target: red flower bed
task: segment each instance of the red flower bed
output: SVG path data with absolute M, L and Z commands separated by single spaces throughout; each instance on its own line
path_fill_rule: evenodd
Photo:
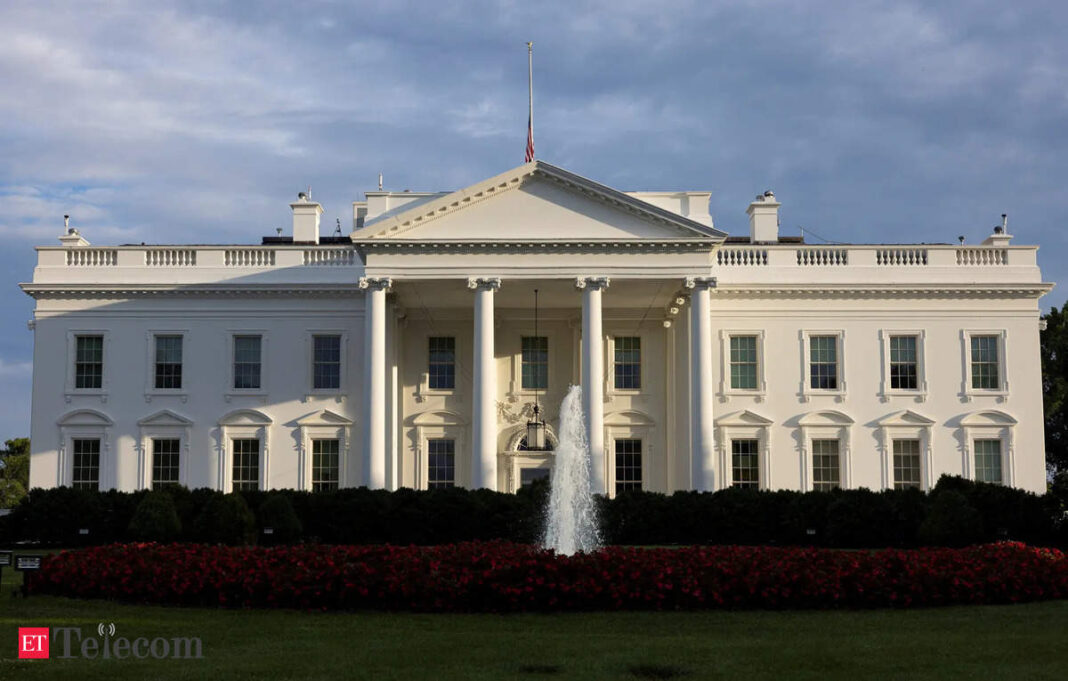
M 272 548 L 237 548 L 202 545 L 119 544 L 66 552 L 45 559 L 39 572 L 27 576 L 33 593 L 181 605 L 318 609 L 368 609 L 464 612 L 742 608 L 871 608 L 1020 602 L 1068 597 L 1068 562 L 1062 552 L 1008 542 L 961 549 L 843 551 L 803 548 L 737 547 L 702 547 L 671 549 L 608 548 L 595 554 L 563 557 L 525 545 L 492 542 L 426 547 L 360 546 L 303 546 Z

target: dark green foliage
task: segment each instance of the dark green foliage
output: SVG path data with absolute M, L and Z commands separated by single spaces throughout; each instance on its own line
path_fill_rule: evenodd
M 1047 467 L 1053 472 L 1068 472 L 1068 302 L 1059 310 L 1053 308 L 1043 317 L 1047 327 L 1040 332 L 1040 351 L 1042 367 L 1042 382 L 1045 425 L 1045 443 Z
M 29 458 L 30 442 L 28 438 L 16 438 L 5 441 L 5 449 L 0 451 L 0 509 L 14 508 L 26 495 L 29 485 Z
M 145 495 L 137 507 L 128 527 L 127 536 L 132 539 L 143 541 L 151 541 L 164 543 L 176 540 L 181 532 L 181 525 L 174 501 L 170 495 L 161 491 L 153 491 Z
M 255 519 L 245 500 L 239 493 L 213 495 L 208 501 L 195 521 L 195 538 L 199 541 L 212 544 L 243 545 L 254 543 L 256 536 Z
M 1058 477 L 1045 496 L 955 477 L 942 477 L 930 495 L 916 490 L 874 492 L 866 489 L 811 492 L 728 489 L 715 493 L 677 492 L 669 496 L 650 492 L 632 492 L 598 500 L 603 537 L 607 543 L 640 545 L 703 544 L 809 545 L 848 548 L 908 547 L 931 543 L 987 542 L 1008 539 L 1039 545 L 1068 546 L 1068 474 Z M 235 544 L 257 541 L 267 543 L 318 542 L 336 544 L 439 544 L 470 540 L 503 539 L 525 543 L 537 542 L 543 534 L 548 482 L 541 481 L 514 494 L 454 488 L 426 491 L 403 489 L 394 492 L 348 488 L 330 492 L 276 490 L 225 495 L 215 490 L 172 487 L 151 494 L 169 497 L 179 519 L 177 540 Z M 0 543 L 23 541 L 65 546 L 139 540 L 131 521 L 148 492 L 89 492 L 60 488 L 32 491 L 11 515 L 0 519 Z M 945 529 L 960 521 L 964 505 L 979 516 L 978 532 L 968 519 L 958 537 Z M 966 502 L 945 501 L 923 534 L 919 531 L 942 494 L 955 493 Z M 258 527 L 274 527 L 274 535 L 258 535 L 256 519 L 248 508 L 258 509 Z
M 273 545 L 290 544 L 299 542 L 302 536 L 303 530 L 301 522 L 287 496 L 283 494 L 274 494 L 267 497 L 258 507 L 257 518 L 260 535 L 260 543 L 266 545 Z M 268 528 L 272 531 L 269 535 L 264 531 Z
M 920 526 L 918 532 L 918 538 L 922 544 L 934 546 L 965 546 L 980 541 L 983 536 L 983 522 L 980 513 L 972 506 L 961 492 L 953 490 L 946 490 L 933 495 L 933 503 L 930 511 Z

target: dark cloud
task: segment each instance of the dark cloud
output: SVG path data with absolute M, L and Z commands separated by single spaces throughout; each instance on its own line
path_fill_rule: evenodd
M 287 202 L 308 183 L 326 208 L 325 222 L 350 221 L 352 203 L 384 173 L 388 188 L 451 190 L 521 163 L 526 121 L 526 40 L 535 40 L 536 138 L 540 157 L 621 189 L 709 189 L 717 226 L 734 232 L 745 230 L 744 208 L 755 192 L 772 187 L 783 202 L 783 229 L 795 233 L 800 226 L 831 239 L 859 241 L 953 241 L 959 233 L 981 240 L 1004 211 L 1019 242 L 1038 243 L 1045 280 L 1068 283 L 1068 238 L 1063 230 L 1068 204 L 1060 185 L 1068 173 L 1068 42 L 1068 11 L 1058 3 L 950 2 L 651 2 L 634 0 L 550 2 L 212 2 L 5 3 L 0 9 L 5 38 L 0 47 L 0 187 L 0 268 L 7 274 L 0 298 L 11 331 L 0 339 L 0 398 L 25 404 L 32 335 L 21 330 L 33 306 L 14 286 L 32 276 L 33 244 L 53 244 L 67 211 L 94 242 L 253 242 L 289 221 Z M 27 410 L 0 416 L 0 438 L 25 434 Z M 1042 302 L 1061 305 L 1068 296 L 1065 286 Z

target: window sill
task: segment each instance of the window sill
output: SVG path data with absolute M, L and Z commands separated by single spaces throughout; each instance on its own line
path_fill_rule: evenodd
M 258 398 L 263 402 L 266 403 L 268 394 L 265 390 L 234 390 L 224 394 L 225 401 L 229 403 L 235 398 L 247 397 Z
M 847 393 L 844 387 L 842 389 L 836 390 L 806 389 L 801 396 L 801 402 L 809 402 L 812 397 L 833 397 L 836 402 L 844 402 Z
M 732 389 L 720 393 L 720 398 L 721 402 L 728 402 L 735 397 L 744 397 L 753 398 L 755 402 L 763 402 L 766 398 L 766 391 L 762 390 L 750 390 Z
M 963 400 L 966 402 L 970 402 L 977 397 L 992 397 L 996 398 L 997 402 L 1005 402 L 1009 395 L 1008 389 L 988 390 L 971 389 L 973 390 L 967 390 L 963 395 Z
M 307 402 L 313 399 L 333 399 L 335 402 L 340 403 L 344 401 L 346 394 L 340 390 L 314 390 L 304 394 L 301 401 Z
M 100 389 L 74 389 L 76 390 L 64 392 L 65 402 L 70 403 L 75 397 L 94 397 L 99 398 L 102 403 L 107 403 L 108 394 L 107 391 Z
M 893 389 L 885 391 L 880 394 L 880 398 L 882 402 L 888 402 L 893 398 L 913 398 L 918 402 L 926 402 L 928 398 L 928 392 L 925 390 L 913 390 Z
M 416 391 L 415 396 L 416 401 L 420 403 L 431 397 L 457 397 L 463 395 L 459 389 L 431 389 L 423 387 Z
M 157 390 L 149 391 L 144 394 L 145 402 L 150 403 L 155 397 L 178 397 L 184 404 L 188 399 L 188 393 L 179 389 L 174 391 L 166 390 Z

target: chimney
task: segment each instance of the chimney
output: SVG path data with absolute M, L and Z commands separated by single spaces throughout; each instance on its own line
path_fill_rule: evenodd
M 70 215 L 64 215 L 64 234 L 58 238 L 65 247 L 77 247 L 88 246 L 91 244 L 86 239 L 82 237 L 76 228 L 70 227 L 69 220 Z
M 778 239 L 778 209 L 781 204 L 777 202 L 772 191 L 768 190 L 757 196 L 747 209 L 750 227 L 750 240 L 754 243 L 776 243 Z
M 319 231 L 320 217 L 323 212 L 323 208 L 319 203 L 311 201 L 309 195 L 304 192 L 299 192 L 297 201 L 290 204 L 293 214 L 293 243 L 319 243 Z
M 983 245 L 1002 247 L 1008 246 L 1012 237 L 1007 231 L 1007 214 L 1001 214 L 1002 221 L 1001 224 L 994 227 L 993 233 L 982 242 Z

